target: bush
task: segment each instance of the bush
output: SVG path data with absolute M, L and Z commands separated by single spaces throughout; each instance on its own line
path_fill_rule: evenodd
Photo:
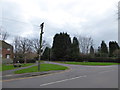
M 19 60 L 19 63 L 24 63 L 24 59 L 20 58 L 19 59 L 15 59 L 14 58 L 13 63 L 17 63 Z M 27 61 L 26 59 L 27 63 L 35 63 L 36 61 L 36 59 L 27 59 Z
M 79 61 L 83 61 L 94 62 L 114 62 L 118 63 L 119 61 L 119 59 L 117 58 L 105 57 L 93 57 L 95 58 L 82 57 L 82 59 L 81 57 Z
M 19 67 L 23 66 L 19 63 L 15 64 L 12 65 L 15 67 Z
M 114 57 L 94 57 L 96 56 L 92 57 L 94 56 L 91 57 L 91 55 L 87 54 L 88 55 L 82 54 L 78 57 L 73 57 L 67 56 L 64 58 L 55 59 L 53 58 L 50 60 L 55 61 L 70 61 L 83 62 L 111 62 L 120 63 L 120 58 Z

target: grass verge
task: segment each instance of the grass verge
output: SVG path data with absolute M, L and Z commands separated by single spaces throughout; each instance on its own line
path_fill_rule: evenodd
M 113 65 L 118 65 L 118 63 L 114 63 L 104 62 L 59 62 L 58 60 L 58 63 L 68 64 L 81 65 L 89 65 L 96 66 L 100 66 Z
M 69 68 L 64 66 L 52 64 L 41 64 L 40 72 L 45 71 L 58 70 L 65 70 Z M 38 72 L 38 66 L 33 66 L 33 67 L 25 69 L 20 70 L 13 72 L 16 74 L 27 73 L 34 72 Z
M 2 65 L 0 63 L 0 71 L 2 71 Z
M 19 67 L 15 67 L 12 65 L 2 65 L 2 69 L 1 67 L 0 71 L 13 70 L 11 69 L 21 68 Z M 35 63 L 29 63 L 25 64 L 22 64 L 22 67 L 25 67 L 33 65 Z

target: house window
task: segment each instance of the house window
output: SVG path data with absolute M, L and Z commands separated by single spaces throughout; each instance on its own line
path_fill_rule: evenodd
M 7 51 L 10 51 L 10 48 L 8 48 Z
M 6 58 L 9 59 L 10 57 L 9 53 L 8 55 L 7 53 Z

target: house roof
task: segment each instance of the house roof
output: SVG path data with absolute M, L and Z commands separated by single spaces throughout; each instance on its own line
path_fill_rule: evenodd
M 0 47 L 8 49 L 6 48 L 10 48 L 13 49 L 13 46 L 10 44 L 2 40 L 0 40 Z

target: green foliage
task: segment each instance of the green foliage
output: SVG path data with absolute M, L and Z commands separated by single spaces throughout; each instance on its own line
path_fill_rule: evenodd
M 93 55 L 94 55 L 94 49 L 92 45 L 90 48 L 90 54 Z
M 44 52 L 42 56 L 42 59 L 45 60 L 49 60 L 50 59 L 50 55 L 51 49 L 48 47 L 46 47 Z
M 120 48 L 119 47 L 119 46 L 117 42 L 115 41 L 110 41 L 109 44 L 109 56 L 112 57 L 114 56 L 113 53 Z
M 61 34 L 56 34 L 54 37 L 53 41 L 52 54 L 52 59 L 55 59 L 62 60 L 69 57 L 70 56 L 70 52 L 71 40 L 70 36 L 66 33 L 59 33 Z
M 102 40 L 101 47 L 101 53 L 106 53 L 107 54 L 108 53 L 108 49 L 106 43 L 103 41 Z
M 73 45 L 72 43 L 74 50 L 74 51 L 78 56 L 80 52 L 79 49 L 79 43 L 76 37 L 74 37 L 73 40 Z
M 69 35 L 66 33 L 59 33 L 61 34 L 56 34 L 54 37 L 52 51 L 52 60 L 74 60 L 78 59 L 80 53 L 79 48 L 79 43 L 76 37 L 73 38 L 73 43 L 71 43 L 71 39 Z
M 101 44 L 101 48 L 100 52 L 102 56 L 103 57 L 107 57 L 108 55 L 108 49 L 106 44 L 103 40 Z
M 113 52 L 113 56 L 116 57 L 120 58 L 120 49 L 118 49 Z
M 98 52 L 95 53 L 95 56 L 98 57 L 108 57 L 108 49 L 106 44 L 103 40 L 100 47 L 98 47 Z
M 80 56 L 79 43 L 76 37 L 73 38 L 73 43 L 71 45 L 71 49 L 70 47 L 71 53 L 70 51 L 71 57 L 70 58 L 74 60 L 77 60 L 79 57 Z
M 101 49 L 99 46 L 96 53 L 95 51 L 95 57 L 100 57 Z
M 87 58 L 86 57 L 94 61 L 98 61 L 96 59 L 96 57 L 105 58 L 105 60 L 100 60 L 102 61 L 112 61 L 111 59 L 109 60 L 108 59 L 109 56 L 113 57 L 117 57 L 119 52 L 120 51 L 115 51 L 118 50 L 119 50 L 119 46 L 117 42 L 109 42 L 109 51 L 107 46 L 105 42 L 106 41 L 102 41 L 101 45 L 102 46 L 98 47 L 98 51 L 94 50 L 93 46 L 92 45 L 88 51 L 90 50 L 90 54 L 86 54 L 84 55 L 80 54 L 79 43 L 80 43 L 83 41 L 79 42 L 78 41 L 76 37 L 73 38 L 73 42 L 71 42 L 71 40 L 70 36 L 66 33 L 59 33 L 61 34 L 56 34 L 54 37 L 53 41 L 53 45 L 51 51 L 52 60 L 65 61 L 81 61 L 85 59 L 83 58 Z M 114 62 L 118 61 L 117 60 L 113 60 L 113 63 Z M 47 57 L 48 52 L 45 56 L 46 56 L 47 59 L 48 55 Z

